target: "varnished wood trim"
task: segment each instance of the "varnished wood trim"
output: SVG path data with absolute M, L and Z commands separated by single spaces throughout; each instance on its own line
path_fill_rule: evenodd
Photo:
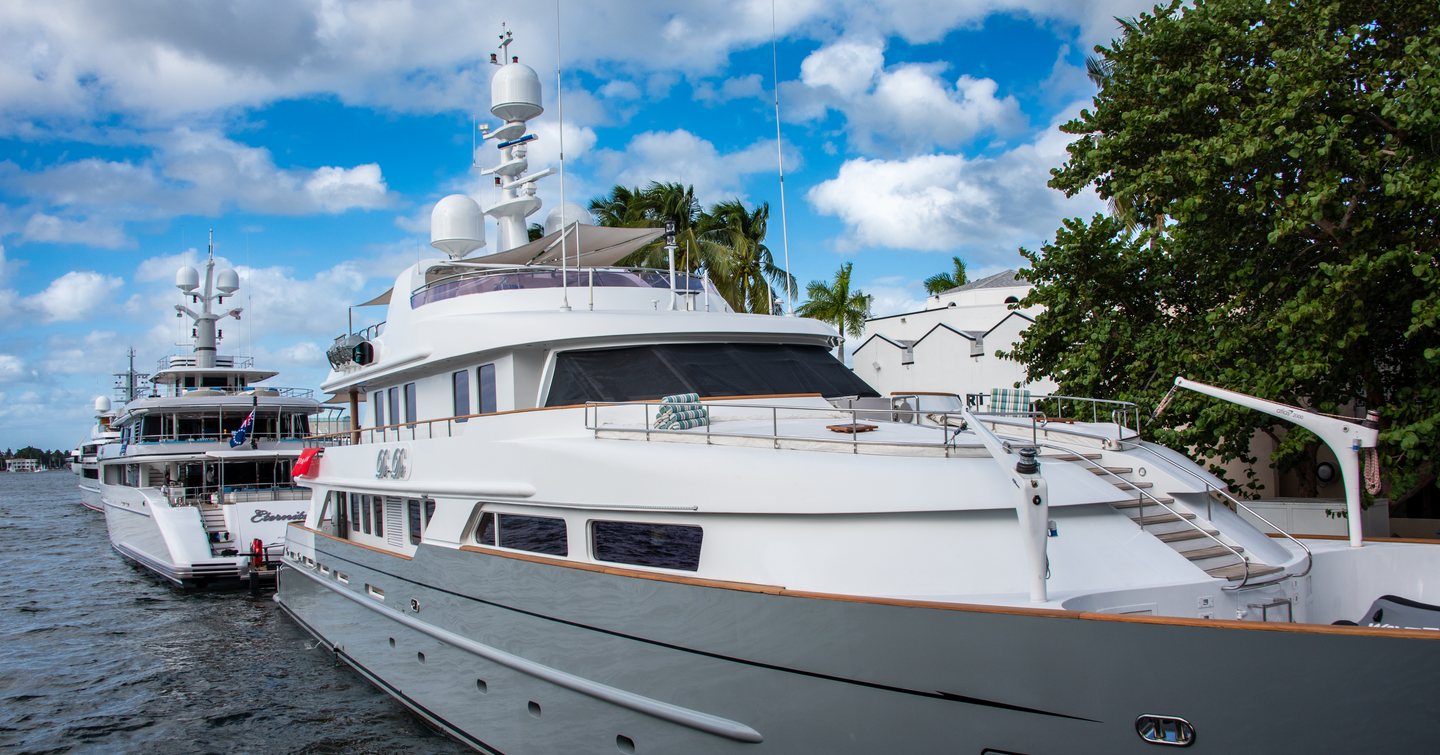
M 460 550 L 590 572 L 696 586 L 826 601 L 990 614 L 1203 628 L 1314 634 L 1440 640 L 1440 632 L 1435 631 L 1310 624 L 1257 623 L 1227 620 L 1112 614 L 1099 612 L 942 602 L 860 596 L 793 590 L 770 585 L 693 578 L 585 563 L 525 553 L 520 553 L 479 546 L 461 545 Z
M 772 394 L 756 395 L 709 396 L 704 396 L 699 399 L 702 401 L 723 401 L 746 400 L 776 399 L 797 398 L 809 398 L 822 397 L 822 394 L 815 392 L 809 393 Z
M 1364 542 L 1425 544 L 1430 545 L 1440 545 L 1440 539 L 1432 539 L 1364 536 Z M 1290 533 L 1295 538 L 1301 540 L 1325 540 L 1348 541 L 1348 535 L 1340 535 L 1300 534 Z M 1266 533 L 1269 537 L 1281 539 L 1286 536 L 1278 533 Z
M 312 534 L 385 555 L 405 560 L 412 560 L 413 556 L 398 553 L 359 542 L 339 537 L 313 529 L 297 522 L 292 522 L 289 526 L 294 527 Z
M 947 392 L 915 391 L 892 391 L 889 396 L 905 396 L 909 395 L 924 396 L 943 396 L 959 398 L 962 397 L 959 394 Z
M 631 577 L 696 586 L 771 594 L 780 594 L 785 592 L 784 587 L 749 583 L 706 579 L 659 573 L 654 573 L 633 569 L 559 559 L 536 554 L 509 551 L 484 546 L 462 545 L 460 550 L 573 569 L 619 576 Z

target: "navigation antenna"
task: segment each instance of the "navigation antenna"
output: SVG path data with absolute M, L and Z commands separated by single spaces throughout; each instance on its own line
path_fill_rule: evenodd
M 558 139 L 560 167 L 560 200 L 559 207 L 561 231 L 562 292 L 562 310 L 568 312 L 571 308 L 568 301 L 568 226 L 566 220 L 566 203 L 564 139 L 563 90 L 561 75 L 561 57 L 560 0 L 556 0 L 556 38 L 557 116 L 559 123 Z M 577 238 L 577 272 L 579 267 L 579 246 Z
M 772 80 L 774 87 L 774 99 L 777 140 L 777 162 L 779 173 L 782 233 L 786 277 L 781 282 L 785 292 L 786 315 L 793 316 L 793 308 L 791 300 L 791 282 L 792 272 L 790 267 L 788 243 L 788 223 L 787 223 L 781 134 L 777 44 L 776 39 L 776 12 L 774 0 L 772 0 Z M 773 299 L 771 305 L 773 315 Z

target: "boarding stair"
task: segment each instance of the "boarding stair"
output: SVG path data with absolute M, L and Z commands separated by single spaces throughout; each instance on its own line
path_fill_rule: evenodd
M 211 549 L 213 556 L 227 556 L 234 555 L 236 550 L 234 536 L 227 523 L 223 506 L 210 504 L 203 504 L 198 507 Z
M 1210 576 L 1250 587 L 1271 583 L 1286 576 L 1283 567 L 1262 563 L 1245 554 L 1245 549 L 1214 527 L 1211 522 L 1191 511 L 1172 497 L 1155 494 L 1154 483 L 1138 478 L 1133 467 L 1105 465 L 1102 454 L 1079 451 L 1042 454 L 1042 458 L 1078 464 L 1111 484 L 1126 495 L 1111 503 L 1112 508 L 1127 516 L 1143 530 L 1174 550 Z

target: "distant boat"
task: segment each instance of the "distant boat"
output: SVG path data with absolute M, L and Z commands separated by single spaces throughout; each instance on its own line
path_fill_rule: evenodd
M 217 356 L 216 320 L 241 314 L 239 308 L 217 315 L 211 308 L 238 289 L 238 278 L 232 269 L 215 273 L 213 245 L 202 282 L 194 268 L 181 268 L 176 285 L 201 308 L 175 307 L 194 321 L 196 338 L 193 354 L 164 358 L 151 378 L 152 395 L 135 397 L 117 410 L 109 427 L 119 438 L 96 446 L 99 490 L 112 545 L 122 555 L 179 585 L 205 587 L 245 580 L 273 580 L 286 523 L 304 518 L 310 492 L 291 483 L 291 467 L 310 428 L 310 418 L 322 409 L 308 389 L 276 388 L 257 385 L 277 373 L 256 368 L 248 357 Z

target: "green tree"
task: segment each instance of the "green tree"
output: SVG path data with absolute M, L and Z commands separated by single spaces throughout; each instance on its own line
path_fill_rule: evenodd
M 1196 0 L 1190 8 L 1177 1 L 1138 18 L 1121 38 L 1098 50 L 1107 75 L 1093 105 L 1063 129 L 1077 137 L 1051 185 L 1071 195 L 1093 186 L 1102 198 L 1128 197 L 1140 232 L 1131 234 L 1113 217 L 1068 220 L 1041 252 L 1022 251 L 1031 264 L 1021 274 L 1036 285 L 1024 304 L 1047 308 L 1011 355 L 1027 364 L 1030 377 L 1051 376 L 1066 393 L 1083 392 L 1155 404 L 1177 373 L 1283 402 L 1336 411 L 1355 400 L 1382 413 L 1382 452 L 1392 501 L 1433 485 L 1440 446 L 1440 226 L 1440 36 L 1434 4 L 1351 2 L 1272 3 L 1261 0 Z M 1164 418 L 1161 440 L 1195 446 L 1203 454 L 1245 459 L 1253 432 L 1279 433 L 1269 417 L 1181 391 Z M 1286 433 L 1276 460 L 1282 467 L 1313 459 L 1314 437 L 1299 430 Z
M 853 263 L 847 261 L 839 268 L 832 283 L 827 285 L 824 281 L 812 281 L 806 288 L 807 301 L 795 309 L 797 314 L 826 322 L 836 327 L 842 338 L 839 346 L 838 358 L 843 363 L 845 356 L 844 335 L 859 337 L 863 332 L 864 321 L 870 317 L 872 297 L 857 289 L 852 289 L 851 282 Z
M 712 272 L 717 288 L 737 311 L 771 314 L 775 313 L 776 287 L 794 296 L 797 290 L 794 278 L 775 264 L 772 253 L 763 242 L 767 231 L 769 207 L 767 202 L 750 212 L 738 199 L 718 203 L 705 213 L 702 239 L 713 248 L 724 251 L 715 256 L 716 263 Z
M 965 263 L 958 257 L 952 257 L 953 269 L 949 272 L 944 272 L 931 276 L 923 282 L 928 294 L 938 294 L 965 284 L 968 280 Z

